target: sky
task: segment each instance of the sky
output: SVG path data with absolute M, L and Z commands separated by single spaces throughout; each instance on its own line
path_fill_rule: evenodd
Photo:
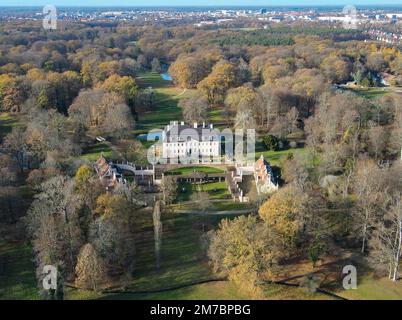
M 361 5 L 402 5 L 402 0 L 116 0 L 112 1 L 108 0 L 0 0 L 0 6 L 43 6 L 47 4 L 52 4 L 56 6 L 237 6 L 278 6 L 282 5 L 286 6 L 295 5 L 326 5 L 337 6 L 351 4 L 358 6 Z

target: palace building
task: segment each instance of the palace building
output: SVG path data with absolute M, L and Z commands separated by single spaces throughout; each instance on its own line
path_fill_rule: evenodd
M 212 124 L 208 125 L 195 123 L 191 126 L 184 123 L 184 122 L 173 121 L 165 127 L 162 133 L 162 157 L 169 162 L 183 162 L 187 159 L 191 159 L 191 162 L 209 162 L 214 158 L 220 157 L 221 153 L 220 146 L 220 138 L 219 131 L 214 129 Z

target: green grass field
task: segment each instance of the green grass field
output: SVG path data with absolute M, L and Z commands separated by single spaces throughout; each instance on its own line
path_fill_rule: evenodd
M 182 120 L 182 112 L 178 105 L 179 100 L 182 98 L 188 97 L 194 94 L 195 90 L 184 90 L 174 86 L 171 81 L 163 80 L 159 73 L 149 72 L 141 74 L 136 77 L 136 81 L 141 88 L 152 88 L 155 95 L 155 106 L 153 110 L 144 112 L 139 115 L 139 120 L 136 125 L 136 133 L 142 132 L 158 128 L 162 128 L 171 121 L 178 121 Z
M 174 213 L 163 213 L 163 232 L 161 252 L 161 265 L 159 269 L 156 268 L 154 250 L 154 242 L 151 217 L 148 211 L 140 218 L 143 222 L 142 233 L 137 245 L 137 263 L 135 275 L 127 289 L 131 291 L 138 291 L 157 290 L 190 284 L 201 280 L 216 279 L 217 275 L 212 273 L 205 256 L 200 238 L 202 231 L 201 222 L 206 218 L 199 215 L 193 215 Z M 71 289 L 66 290 L 66 299 L 186 299 L 192 300 L 225 299 L 250 299 L 249 295 L 243 293 L 232 282 L 220 281 L 189 286 L 179 289 L 155 293 L 125 293 L 100 295 L 90 291 Z M 268 284 L 263 287 L 267 299 L 295 299 L 326 298 L 319 294 L 307 294 L 302 289 Z M 229 217 L 230 216 L 208 216 L 205 221 L 210 228 L 217 225 L 221 219 Z
M 188 167 L 182 167 L 166 171 L 165 174 L 176 175 L 187 175 L 195 172 L 199 172 L 209 174 L 219 173 L 223 173 L 225 172 L 221 169 L 213 167 L 203 166 L 190 166 Z
M 347 89 L 349 90 L 360 96 L 370 100 L 374 98 L 383 96 L 384 95 L 389 93 L 390 92 L 386 89 L 382 88 L 356 88 L 352 89 Z
M 288 155 L 297 151 L 302 151 L 304 150 L 300 148 L 298 149 L 290 149 L 275 151 L 256 151 L 256 159 L 260 158 L 262 154 L 266 160 L 272 165 L 277 166 L 281 164 L 281 160 L 282 162 Z
M 176 201 L 179 202 L 190 201 L 193 194 L 199 191 L 208 193 L 210 199 L 230 199 L 230 194 L 226 182 L 213 182 L 209 183 L 205 183 L 201 185 L 198 185 L 190 183 L 180 183 L 178 189 L 178 195 Z
M 100 156 L 103 152 L 103 154 L 106 158 L 110 158 L 113 156 L 113 152 L 109 145 L 106 143 L 102 142 L 91 146 L 83 151 L 81 158 L 82 156 L 82 158 L 93 162 L 97 160 Z
M 35 267 L 32 258 L 32 252 L 30 247 L 21 242 L 1 242 L 0 247 L 0 299 L 30 299 L 28 300 L 39 299 L 37 288 L 37 284 L 35 276 Z
M 161 264 L 159 269 L 156 268 L 156 259 L 154 251 L 154 238 L 152 222 L 152 214 L 149 212 L 143 212 L 138 218 L 142 226 L 136 249 L 136 266 L 135 275 L 132 281 L 127 287 L 131 290 L 154 290 L 192 283 L 197 281 L 217 278 L 209 269 L 208 262 L 202 250 L 202 243 L 200 239 L 203 232 L 201 226 L 203 217 L 196 215 L 173 213 L 166 213 L 162 214 L 163 231 L 161 251 Z M 78 290 L 73 290 L 69 289 L 66 298 L 73 299 L 85 297 L 91 298 L 89 294 Z M 212 227 L 217 225 L 224 216 L 215 217 L 208 217 L 207 223 Z M 171 291 L 165 293 L 164 298 L 169 298 Z
M 0 113 L 0 141 L 6 135 L 12 131 L 13 125 L 14 127 L 17 123 L 17 118 L 7 113 Z
M 387 278 L 378 278 L 371 274 L 367 274 L 362 277 L 358 277 L 357 285 L 357 289 L 345 290 L 341 289 L 337 291 L 337 294 L 348 299 L 355 300 L 402 300 L 402 282 L 398 281 L 396 284 Z
M 122 293 L 116 294 L 98 295 L 90 291 L 67 290 L 67 296 L 71 299 L 88 299 L 111 300 L 116 300 L 120 299 L 125 300 L 246 300 L 251 299 L 249 294 L 242 292 L 234 283 L 227 281 L 214 282 L 195 285 L 184 288 L 164 292 L 150 293 L 146 294 Z M 272 300 L 327 300 L 332 298 L 319 293 L 311 293 L 305 292 L 303 288 L 290 287 L 274 284 L 266 284 L 263 289 L 264 295 L 263 299 Z

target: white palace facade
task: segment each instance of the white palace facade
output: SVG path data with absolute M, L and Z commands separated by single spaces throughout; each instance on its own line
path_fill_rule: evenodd
M 184 122 L 173 121 L 165 127 L 162 133 L 162 157 L 169 162 L 174 161 L 182 162 L 191 158 L 191 163 L 198 162 L 208 162 L 215 158 L 219 158 L 221 154 L 220 139 L 219 131 L 214 129 L 212 124 L 208 125 L 195 123 L 191 126 L 184 123 Z

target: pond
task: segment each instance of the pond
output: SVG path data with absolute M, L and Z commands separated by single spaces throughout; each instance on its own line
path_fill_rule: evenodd
M 159 132 L 152 132 L 145 134 L 138 135 L 138 139 L 149 141 L 155 141 L 160 139 L 162 135 L 162 131 L 157 131 Z
M 162 73 L 161 75 L 162 79 L 168 81 L 172 81 L 172 77 L 167 73 Z

